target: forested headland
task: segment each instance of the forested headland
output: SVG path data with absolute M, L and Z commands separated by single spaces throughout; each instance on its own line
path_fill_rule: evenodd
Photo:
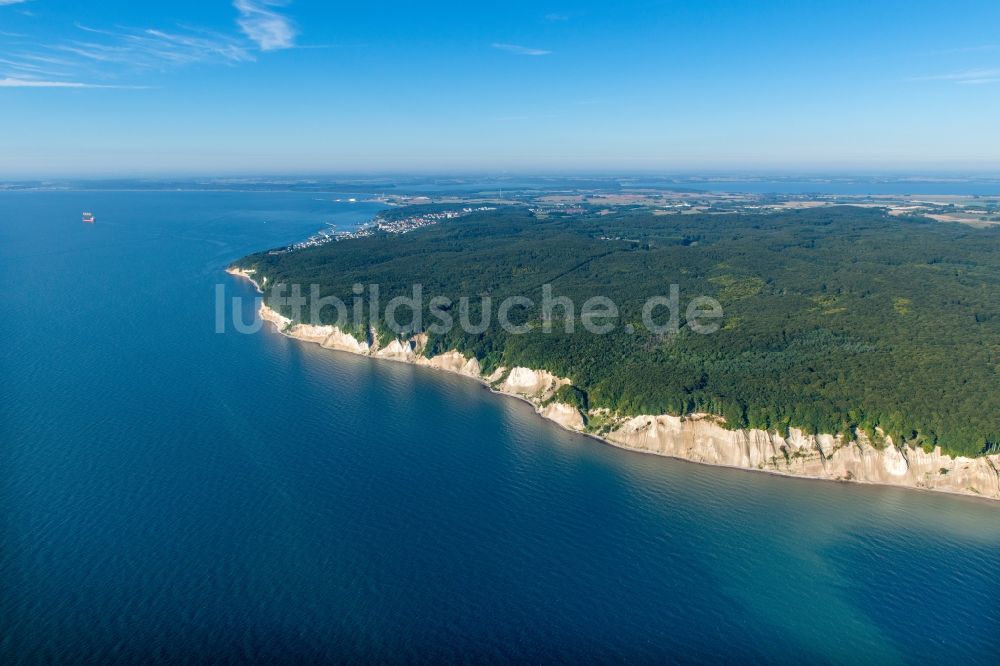
M 452 349 L 478 358 L 484 369 L 519 366 L 544 369 L 573 380 L 576 405 L 608 408 L 623 415 L 706 412 L 723 416 L 728 427 L 853 434 L 858 428 L 872 434 L 879 428 L 899 442 L 940 447 L 947 453 L 972 456 L 1000 450 L 1000 231 L 889 215 L 883 209 L 842 206 L 763 214 L 655 214 L 648 209 L 624 207 L 573 214 L 536 216 L 525 206 L 473 213 L 403 235 L 381 234 L 290 252 L 253 254 L 236 263 L 275 283 L 320 284 L 322 296 L 333 295 L 351 304 L 353 284 L 379 284 L 383 304 L 395 296 L 411 296 L 413 283 L 423 284 L 425 310 L 432 295 L 448 297 L 456 322 L 459 298 L 470 298 L 470 321 L 480 321 L 481 296 L 489 295 L 494 304 L 509 296 L 526 296 L 535 304 L 515 314 L 533 327 L 527 334 L 509 334 L 493 317 L 486 331 L 468 334 L 459 326 L 429 335 L 428 356 Z M 642 307 L 650 297 L 667 295 L 670 284 L 679 285 L 682 305 L 695 296 L 714 296 L 724 308 L 720 331 L 702 336 L 685 327 L 683 306 L 677 335 L 654 334 L 641 325 Z M 558 319 L 547 334 L 542 327 L 542 286 L 578 305 L 596 294 L 610 297 L 621 312 L 613 332 L 596 336 L 577 325 L 570 335 Z M 420 329 L 436 320 L 427 308 Z

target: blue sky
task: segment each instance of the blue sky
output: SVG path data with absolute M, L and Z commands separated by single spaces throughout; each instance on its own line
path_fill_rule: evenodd
M 187 2 L 0 0 L 0 176 L 56 175 L 283 173 L 386 171 L 620 171 L 816 170 L 1000 171 L 1000 3 L 963 1 L 773 2 L 459 3 L 355 3 L 206 0 Z

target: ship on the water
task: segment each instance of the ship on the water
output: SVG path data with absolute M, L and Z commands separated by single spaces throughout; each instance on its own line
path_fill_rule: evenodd
M 95 218 L 93 213 L 87 212 L 82 212 L 82 222 L 85 223 L 91 224 L 95 223 Z

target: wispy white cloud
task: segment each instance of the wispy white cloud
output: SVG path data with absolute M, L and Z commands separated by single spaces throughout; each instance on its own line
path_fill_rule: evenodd
M 197 63 L 234 65 L 254 61 L 259 51 L 294 47 L 295 29 L 291 21 L 272 8 L 287 4 L 280 0 L 235 0 L 233 4 L 239 12 L 238 22 L 242 35 L 235 25 L 228 34 L 195 27 L 177 25 L 169 28 L 95 27 L 76 23 L 77 33 L 64 39 L 47 42 L 5 32 L 10 41 L 0 45 L 0 77 L 4 87 L 133 88 L 144 86 L 121 85 L 146 72 L 166 71 Z M 16 4 L 11 0 L 0 0 L 0 4 Z
M 236 22 L 245 35 L 256 44 L 263 51 L 293 48 L 297 32 L 292 20 L 273 9 L 285 6 L 286 2 L 282 0 L 234 0 L 233 4 L 240 14 Z
M 59 69 L 48 64 L 40 64 L 35 62 L 20 60 L 14 60 L 7 58 L 0 57 L 0 66 L 9 73 L 29 78 L 42 76 L 60 78 L 72 76 L 66 69 Z
M 21 4 L 26 2 L 30 0 L 0 0 L 0 6 L 7 5 Z
M 220 36 L 201 36 L 170 33 L 153 29 L 146 29 L 145 34 L 148 38 L 159 41 L 160 45 L 174 52 L 174 58 L 178 58 L 178 52 L 196 60 L 202 60 L 206 57 L 216 57 L 224 61 L 237 62 L 253 61 L 255 58 L 242 46 L 227 38 Z
M 147 87 L 141 86 L 133 86 L 106 84 L 101 84 L 87 83 L 75 81 L 54 81 L 20 78 L 0 78 L 0 88 L 5 87 L 28 88 L 106 88 L 129 89 L 142 89 Z
M 528 47 L 520 45 L 503 43 L 495 43 L 491 44 L 492 48 L 504 51 L 518 55 L 533 56 L 542 56 L 551 54 L 551 51 L 542 49 Z
M 156 69 L 168 64 L 176 65 L 210 61 L 229 63 L 253 61 L 254 57 L 240 41 L 226 35 L 197 29 L 181 29 L 173 31 L 154 29 L 109 31 L 78 24 L 80 30 L 107 38 L 103 42 L 85 41 L 74 41 L 52 47 L 58 50 L 67 51 L 91 60 L 126 63 L 138 68 Z
M 162 71 L 194 63 L 237 64 L 255 59 L 248 43 L 240 37 L 194 28 L 178 27 L 172 30 L 119 28 L 108 30 L 77 24 L 80 38 L 49 44 L 19 44 L 14 48 L 0 52 L 0 78 L 6 82 L 3 87 L 136 88 L 143 86 L 121 85 L 120 81 L 146 71 Z
M 959 72 L 911 78 L 912 81 L 948 81 L 963 85 L 979 85 L 1000 82 L 1000 69 L 972 69 Z

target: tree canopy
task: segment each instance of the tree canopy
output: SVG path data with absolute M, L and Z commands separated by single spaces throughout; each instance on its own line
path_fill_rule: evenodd
M 460 326 L 429 336 L 428 355 L 454 348 L 478 358 L 485 369 L 520 365 L 544 369 L 573 380 L 576 404 L 610 408 L 624 415 L 705 412 L 722 415 L 729 426 L 834 433 L 881 428 L 897 440 L 927 446 L 938 445 L 951 454 L 977 455 L 1000 446 L 1000 231 L 889 215 L 881 209 L 842 206 L 766 214 L 655 214 L 649 210 L 625 207 L 567 215 L 536 216 L 524 206 L 475 213 L 403 235 L 378 235 L 280 254 L 258 253 L 238 262 L 276 283 L 320 284 L 322 295 L 334 295 L 351 304 L 353 284 L 380 284 L 382 304 L 395 295 L 410 296 L 413 283 L 422 283 L 425 297 L 421 329 L 435 321 L 426 302 L 434 295 L 449 297 L 456 322 L 459 298 L 469 297 L 471 322 L 478 322 L 484 294 L 496 304 L 507 296 L 524 295 L 536 304 L 517 313 L 534 327 L 527 335 L 510 334 L 493 321 L 483 333 L 465 333 Z M 680 287 L 680 329 L 677 335 L 654 334 L 641 325 L 642 306 L 650 297 L 668 295 L 672 283 Z M 700 294 L 717 298 L 724 310 L 720 331 L 702 336 L 683 326 L 685 303 Z M 604 335 L 590 334 L 579 325 L 580 305 L 595 294 L 611 297 L 621 313 L 614 331 Z M 542 330 L 542 286 L 575 302 L 575 333 L 565 333 L 560 319 L 548 334 Z

